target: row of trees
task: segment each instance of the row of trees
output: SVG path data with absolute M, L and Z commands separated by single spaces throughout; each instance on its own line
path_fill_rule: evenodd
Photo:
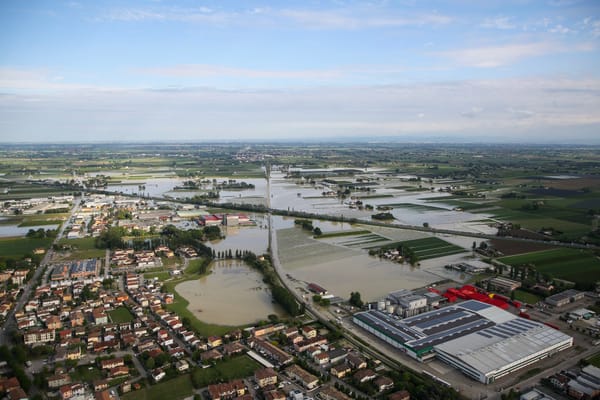
M 285 309 L 287 313 L 293 316 L 301 315 L 304 311 L 304 307 L 299 305 L 293 295 L 285 288 L 278 283 L 276 276 L 271 266 L 270 258 L 268 256 L 258 257 L 252 252 L 246 250 L 242 258 L 249 266 L 258 270 L 262 273 L 264 282 L 270 286 L 273 299 Z
M 40 239 L 49 238 L 53 239 L 57 236 L 58 232 L 58 230 L 54 229 L 49 229 L 45 230 L 42 228 L 38 228 L 37 230 L 31 229 L 29 229 L 26 235 L 27 238 L 34 239 Z

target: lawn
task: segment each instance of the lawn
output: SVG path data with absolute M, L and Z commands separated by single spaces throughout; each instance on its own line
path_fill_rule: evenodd
M 177 265 L 181 265 L 182 261 L 181 261 L 180 257 L 173 257 L 169 258 L 165 257 L 161 257 L 161 259 L 163 266 L 168 267 L 174 267 Z
M 14 238 L 10 237 L 8 238 L 0 238 L 0 255 L 6 257 L 12 257 L 19 258 L 32 253 L 34 249 L 39 248 L 48 249 L 53 240 L 48 238 L 41 239 L 19 238 Z
M 177 400 L 192 396 L 193 391 L 193 387 L 190 379 L 190 375 L 186 374 L 164 382 L 136 391 L 130 392 L 119 397 L 123 400 L 157 400 L 170 399 Z
M 554 277 L 586 285 L 600 280 L 600 260 L 590 252 L 582 250 L 562 248 L 530 253 L 521 255 L 504 257 L 498 260 L 506 264 L 516 266 L 528 264 L 533 264 L 540 273 L 546 273 Z
M 252 375 L 260 366 L 259 364 L 247 356 L 242 356 L 219 362 L 213 367 L 205 369 L 197 369 L 192 372 L 192 380 L 195 384 L 196 387 L 203 387 L 221 381 L 231 381 L 231 380 L 244 378 Z
M 185 275 L 187 276 L 191 276 L 196 275 L 199 273 L 200 269 L 202 266 L 206 261 L 203 259 L 199 258 L 199 259 L 190 260 L 188 266 L 185 271 Z
M 515 300 L 522 301 L 520 302 L 531 304 L 535 304 L 542 299 L 542 298 L 534 294 L 525 291 L 519 290 L 518 289 L 514 291 Z
M 95 258 L 101 258 L 105 257 L 106 253 L 105 249 L 99 249 L 95 247 L 95 238 L 91 237 L 85 237 L 87 238 L 69 239 L 61 239 L 58 245 L 71 246 L 72 250 L 69 251 L 68 254 L 58 256 L 63 260 L 73 260 Z
M 108 312 L 110 318 L 113 323 L 119 323 L 130 322 L 133 320 L 133 316 L 127 308 L 123 306 L 122 306 Z
M 95 238 L 91 237 L 85 237 L 87 238 L 69 239 L 62 239 L 59 241 L 59 245 L 65 245 L 70 246 L 79 250 L 99 250 L 95 246 Z
M 144 278 L 149 280 L 151 279 L 158 278 L 159 281 L 164 281 L 170 278 L 171 277 L 169 272 L 167 271 L 160 271 L 158 272 L 150 272 L 152 273 L 145 272 L 144 274 Z
M 98 368 L 94 366 L 90 370 L 88 365 L 82 365 L 76 367 L 74 371 L 69 374 L 74 381 L 92 382 L 93 381 L 98 380 L 102 378 L 102 372 Z
M 465 252 L 466 250 L 458 246 L 449 243 L 436 237 L 425 238 L 402 242 L 402 245 L 409 248 L 422 260 L 440 257 Z

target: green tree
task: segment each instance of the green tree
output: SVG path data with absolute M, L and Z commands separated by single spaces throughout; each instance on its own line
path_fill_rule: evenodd
M 150 357 L 146 360 L 145 365 L 145 366 L 147 370 L 151 370 L 154 369 L 156 363 L 155 362 L 154 358 Z
M 96 240 L 95 244 L 97 248 L 111 248 L 109 249 L 123 248 L 124 246 L 122 238 L 125 234 L 124 229 L 120 227 L 111 227 L 100 234 L 100 235 Z
M 351 292 L 349 303 L 354 306 L 358 308 L 362 308 L 364 304 L 361 298 L 361 296 L 359 292 L 358 291 L 356 292 Z

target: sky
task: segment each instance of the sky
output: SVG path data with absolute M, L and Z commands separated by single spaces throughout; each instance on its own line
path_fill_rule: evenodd
M 375 140 L 505 142 L 600 144 L 600 0 L 558 0 L 350 1 L 229 1 L 157 0 L 31 1 L 0 0 L 0 142 L 211 141 L 369 139 Z

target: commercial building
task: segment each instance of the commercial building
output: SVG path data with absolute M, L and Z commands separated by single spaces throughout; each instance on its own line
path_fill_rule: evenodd
M 469 300 L 462 303 L 401 320 L 396 319 L 378 311 L 368 311 L 355 314 L 353 320 L 355 324 L 416 359 L 422 361 L 436 357 L 453 366 L 472 378 L 486 384 L 493 382 L 499 378 L 572 346 L 573 338 L 559 331 L 537 322 L 521 318 L 492 305 L 473 300 Z

